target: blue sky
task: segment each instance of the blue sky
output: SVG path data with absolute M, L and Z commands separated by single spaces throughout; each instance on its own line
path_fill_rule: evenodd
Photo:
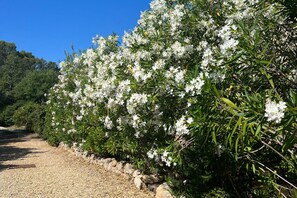
M 75 51 L 88 49 L 92 44 L 92 38 L 97 35 L 107 36 L 115 32 L 121 37 L 125 31 L 133 30 L 140 16 L 141 11 L 146 11 L 149 7 L 150 0 L 0 0 L 0 40 L 15 43 L 19 51 L 24 50 L 33 53 L 36 57 L 43 58 L 48 61 L 53 61 L 58 62 L 65 59 L 64 51 L 72 52 L 71 47 L 73 44 Z

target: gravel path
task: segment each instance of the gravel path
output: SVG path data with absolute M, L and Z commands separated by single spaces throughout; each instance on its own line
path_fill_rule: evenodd
M 66 151 L 49 146 L 46 142 L 38 138 L 36 134 L 27 134 L 23 132 L 15 131 L 7 131 L 0 127 L 0 198 L 76 198 L 125 198 L 148 198 L 153 196 L 147 192 L 138 191 L 132 183 L 128 179 L 107 171 L 97 165 L 91 164 L 77 158 Z

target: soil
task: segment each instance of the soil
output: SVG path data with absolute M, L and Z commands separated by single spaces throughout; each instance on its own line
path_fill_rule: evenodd
M 13 128 L 6 128 L 0 127 L 0 198 L 78 198 L 146 198 L 153 197 L 151 193 L 144 191 L 140 191 L 134 186 L 130 180 L 114 173 L 107 171 L 98 165 L 88 163 L 81 159 L 79 159 L 65 150 L 49 146 L 46 142 L 39 138 L 37 134 L 25 132 L 27 131 Z

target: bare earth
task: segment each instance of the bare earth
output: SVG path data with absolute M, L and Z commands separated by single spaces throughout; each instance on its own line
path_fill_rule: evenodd
M 49 146 L 46 142 L 42 140 L 35 134 L 30 134 L 18 131 L 8 131 L 0 126 L 0 197 L 5 198 L 93 198 L 148 198 L 153 196 L 147 192 L 139 191 L 136 188 L 128 179 L 107 171 L 97 165 L 88 163 L 72 155 L 67 151 Z

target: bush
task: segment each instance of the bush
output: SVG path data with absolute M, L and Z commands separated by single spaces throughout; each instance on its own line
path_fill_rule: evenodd
M 44 107 L 41 105 L 37 103 L 31 102 L 27 102 L 22 106 L 18 108 L 15 112 L 13 116 L 13 122 L 18 126 L 25 126 L 26 129 L 30 131 L 33 131 L 37 133 L 41 134 L 44 128 L 44 120 L 45 114 Z
M 20 101 L 18 102 L 17 102 L 13 104 L 7 105 L 4 107 L 0 113 L 0 125 L 3 126 L 10 126 L 14 124 L 13 119 L 13 115 L 16 110 L 21 106 L 24 104 L 22 103 L 24 102 Z
M 196 0 L 156 0 L 151 3 L 151 9 L 143 13 L 134 30 L 123 37 L 123 44 L 119 44 L 117 36 L 113 35 L 106 38 L 98 37 L 94 38 L 95 47 L 79 55 L 69 56 L 66 61 L 61 63 L 61 72 L 58 83 L 52 88 L 47 104 L 46 134 L 57 142 L 79 143 L 84 148 L 100 155 L 110 155 L 129 160 L 145 172 L 163 174 L 176 194 L 188 197 L 207 197 L 217 194 L 234 197 L 293 196 L 296 185 L 296 121 L 297 92 L 296 79 L 296 31 L 291 31 L 296 27 L 296 23 L 286 16 L 282 5 L 271 1 L 218 1 Z

